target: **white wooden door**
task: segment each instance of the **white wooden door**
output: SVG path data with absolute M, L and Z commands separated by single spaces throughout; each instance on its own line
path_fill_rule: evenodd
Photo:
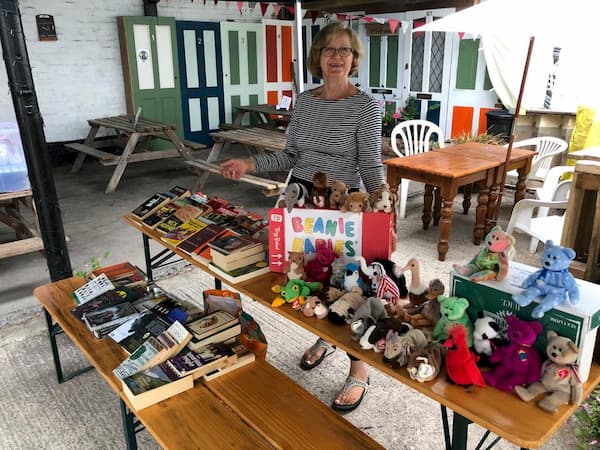
M 264 57 L 264 26 L 260 23 L 220 22 L 221 31 L 222 61 L 225 114 L 225 122 L 231 122 L 235 113 L 235 108 L 240 105 L 262 104 L 266 103 L 264 69 L 265 64 Z

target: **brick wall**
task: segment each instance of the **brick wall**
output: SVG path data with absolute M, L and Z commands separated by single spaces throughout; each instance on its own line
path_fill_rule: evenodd
M 50 142 L 66 141 L 84 138 L 88 132 L 87 119 L 124 113 L 126 109 L 116 20 L 117 16 L 143 16 L 143 0 L 107 0 L 97 1 L 67 0 L 20 0 L 19 4 L 34 81 L 41 113 L 44 121 L 46 140 Z M 235 2 L 220 1 L 215 7 L 213 0 L 207 0 L 206 5 L 200 0 L 162 0 L 158 5 L 158 14 L 182 20 L 217 21 L 231 19 L 243 21 L 260 21 L 261 15 L 259 2 L 252 12 L 245 3 L 241 15 Z M 16 121 L 4 64 L 0 71 L 0 122 Z M 35 21 L 36 14 L 53 14 L 58 37 L 58 41 L 39 41 Z M 269 8 L 265 17 L 271 17 L 273 8 Z

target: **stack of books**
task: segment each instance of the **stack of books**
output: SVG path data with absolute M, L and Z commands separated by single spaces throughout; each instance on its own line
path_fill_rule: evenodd
M 238 318 L 227 312 L 222 310 L 217 310 L 202 317 L 185 325 L 192 335 L 192 337 L 188 345 L 190 349 L 195 351 L 211 343 L 222 342 L 238 337 L 241 333 L 241 325 Z
M 266 260 L 265 246 L 262 240 L 246 235 L 237 235 L 233 234 L 213 240 L 209 243 L 211 258 L 211 262 L 209 268 L 226 280 L 233 283 L 238 283 L 268 272 L 269 270 Z
M 114 287 L 130 287 L 139 286 L 146 287 L 147 283 L 147 278 L 144 272 L 131 263 L 126 261 L 93 270 L 89 275 L 90 279 L 96 279 L 102 276 L 106 276 L 110 281 Z

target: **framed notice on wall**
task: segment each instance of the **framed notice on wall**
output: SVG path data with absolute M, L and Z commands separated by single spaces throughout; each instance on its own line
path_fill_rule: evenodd
M 40 14 L 36 16 L 36 20 L 38 31 L 39 41 L 50 41 L 57 40 L 56 30 L 55 28 L 54 19 L 52 15 Z

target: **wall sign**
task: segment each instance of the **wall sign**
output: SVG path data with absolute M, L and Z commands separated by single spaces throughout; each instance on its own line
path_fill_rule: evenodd
M 36 21 L 38 30 L 39 40 L 42 41 L 52 41 L 57 40 L 56 30 L 54 23 L 54 19 L 52 15 L 40 14 L 36 16 Z

